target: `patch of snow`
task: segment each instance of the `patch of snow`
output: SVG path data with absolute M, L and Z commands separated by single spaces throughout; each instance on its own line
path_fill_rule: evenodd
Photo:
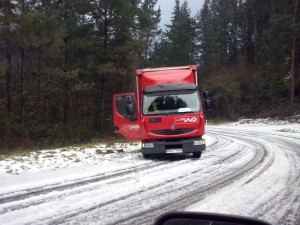
M 250 119 L 240 119 L 239 121 L 225 124 L 227 126 L 235 126 L 240 128 L 243 127 L 253 127 L 255 128 L 260 127 L 261 130 L 268 131 L 274 131 L 292 133 L 300 133 L 300 115 L 297 115 L 285 120 L 274 119 L 270 118 Z
M 77 147 L 63 148 L 48 150 L 43 150 L 36 152 L 32 152 L 27 156 L 16 156 L 8 157 L 1 161 L 0 168 L 0 175 L 10 174 L 17 175 L 22 173 L 31 172 L 36 172 L 42 170 L 54 170 L 60 168 L 72 167 L 76 167 L 84 165 L 90 165 L 102 163 L 106 160 L 111 160 L 114 158 L 119 158 L 124 157 L 124 160 L 134 153 L 140 150 L 140 142 L 135 142 L 133 143 L 115 143 L 114 145 L 110 146 L 101 143 L 90 148 Z
M 140 142 L 133 142 L 131 143 L 116 143 L 110 146 L 100 143 L 91 148 L 74 147 L 44 150 L 36 152 L 32 152 L 27 156 L 16 156 L 8 157 L 2 160 L 0 166 L 0 175 L 15 175 L 32 172 L 37 172 L 41 170 L 55 170 L 59 168 L 76 167 L 84 165 L 96 165 L 102 163 L 107 160 L 110 161 L 117 158 L 126 160 L 143 156 L 133 153 L 139 153 L 141 144 Z M 259 119 L 241 119 L 237 122 L 225 124 L 226 127 L 235 127 L 239 129 L 250 128 L 257 130 L 257 126 L 262 131 L 274 131 L 284 133 L 300 133 L 300 116 L 296 116 L 288 120 L 278 120 L 269 118 Z M 207 146 L 210 146 L 214 141 L 212 137 L 205 135 L 203 137 L 206 141 Z M 294 122 L 299 120 L 298 124 Z
M 280 120 L 269 118 L 262 118 L 258 119 L 240 119 L 239 121 L 235 122 L 233 122 L 226 125 L 231 126 L 241 126 L 239 125 L 246 126 L 258 126 L 275 125 L 282 125 L 289 124 L 289 121 L 287 120 Z
M 8 209 L 15 207 L 24 206 L 24 208 L 3 212 L 0 219 L 0 224 L 30 224 L 33 220 L 37 224 L 47 224 L 47 220 L 52 216 L 62 216 L 79 212 L 83 209 L 96 207 L 90 212 L 78 214 L 75 221 L 65 221 L 66 224 L 80 223 L 87 224 L 96 221 L 106 225 L 105 221 L 110 224 L 129 215 L 150 210 L 164 201 L 165 194 L 169 199 L 183 196 L 181 190 L 188 191 L 189 183 L 193 184 L 195 177 L 200 177 L 199 187 L 206 182 L 219 176 L 223 176 L 224 171 L 234 172 L 243 166 L 248 164 L 257 151 L 265 149 L 266 154 L 262 162 L 255 167 L 252 171 L 220 188 L 213 191 L 208 195 L 186 208 L 186 210 L 226 213 L 258 217 L 274 223 L 285 212 L 287 207 L 295 212 L 299 207 L 300 203 L 293 199 L 299 199 L 298 193 L 299 181 L 299 158 L 296 153 L 300 132 L 300 123 L 280 123 L 265 119 L 263 120 L 250 120 L 246 123 L 229 124 L 221 126 L 207 126 L 208 135 L 204 136 L 208 148 L 200 160 L 180 160 L 169 163 L 144 159 L 140 151 L 140 143 L 117 143 L 112 146 L 99 144 L 91 148 L 65 148 L 32 152 L 28 156 L 10 157 L 0 162 L 0 194 L 4 198 L 24 194 L 29 191 L 57 187 L 96 178 L 106 175 L 107 179 L 100 179 L 96 182 L 87 183 L 83 186 L 77 186 L 61 191 L 57 190 L 25 199 L 21 199 L 1 204 Z M 291 214 L 291 224 L 297 224 L 295 214 Z M 131 168 L 146 166 L 147 170 L 135 170 Z M 121 172 L 123 176 L 109 176 Z M 106 204 L 115 199 L 119 200 L 112 204 Z M 276 205 L 270 209 L 264 209 L 270 205 Z M 173 194 L 167 195 L 170 189 Z M 155 194 L 164 191 L 163 195 Z M 97 210 L 97 206 L 105 202 Z M 267 212 L 260 216 L 261 212 Z

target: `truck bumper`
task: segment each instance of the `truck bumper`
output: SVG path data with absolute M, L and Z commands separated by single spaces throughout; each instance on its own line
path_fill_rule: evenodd
M 145 155 L 156 154 L 187 153 L 192 153 L 201 152 L 205 150 L 206 148 L 205 140 L 201 138 L 191 138 L 189 139 L 175 139 L 167 140 L 143 141 L 142 144 L 142 153 Z

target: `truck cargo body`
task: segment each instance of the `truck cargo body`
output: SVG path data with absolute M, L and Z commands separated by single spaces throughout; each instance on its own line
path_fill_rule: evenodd
M 202 137 L 204 133 L 205 120 L 201 103 L 201 98 L 197 81 L 197 66 L 185 66 L 181 67 L 173 67 L 157 68 L 136 70 L 137 95 L 137 99 L 134 93 L 118 94 L 114 95 L 114 117 L 115 133 L 120 133 L 129 140 L 142 140 L 142 152 L 145 157 L 155 154 L 184 153 L 193 153 L 193 156 L 199 158 L 202 151 L 206 149 L 205 141 Z

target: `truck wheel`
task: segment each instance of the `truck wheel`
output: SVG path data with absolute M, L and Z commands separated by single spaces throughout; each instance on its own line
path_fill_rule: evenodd
M 193 152 L 193 158 L 200 158 L 201 156 L 201 152 Z
M 143 156 L 145 159 L 149 159 L 150 158 L 150 154 L 143 154 Z

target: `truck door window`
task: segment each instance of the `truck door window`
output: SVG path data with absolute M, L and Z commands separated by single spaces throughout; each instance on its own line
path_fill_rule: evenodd
M 137 120 L 136 109 L 134 102 L 132 98 L 133 97 L 129 95 L 127 96 L 118 96 L 116 99 L 116 103 L 117 113 L 124 117 L 125 118 L 131 121 L 135 121 Z

